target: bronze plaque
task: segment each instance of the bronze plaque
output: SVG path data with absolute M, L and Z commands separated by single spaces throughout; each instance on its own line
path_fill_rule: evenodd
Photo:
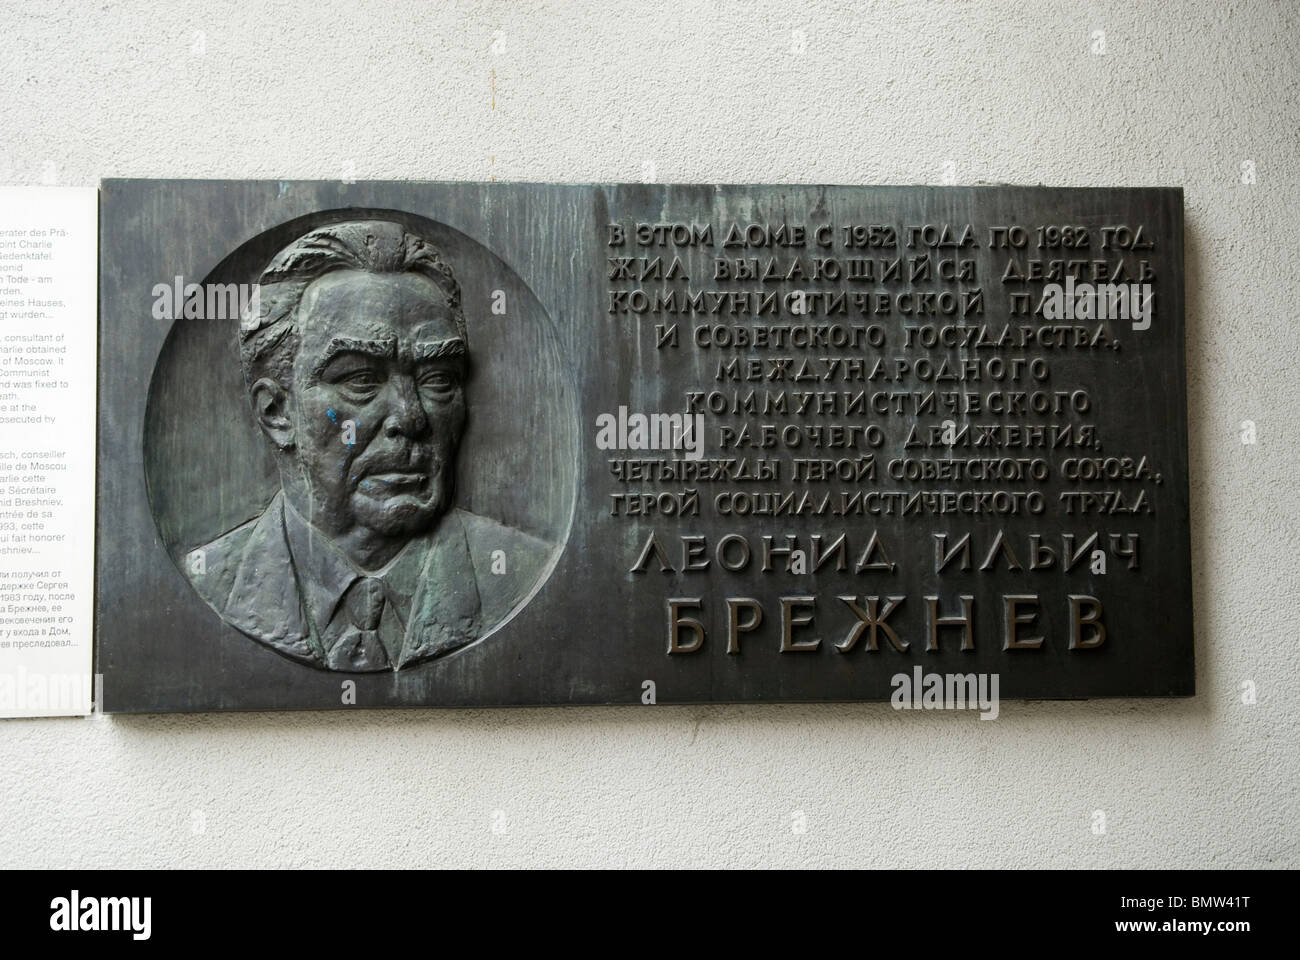
M 1181 190 L 1028 188 L 111 180 L 102 183 L 96 636 L 105 710 L 127 712 L 393 706 L 876 700 L 917 707 L 933 676 L 988 684 L 994 699 L 1192 695 L 1194 682 L 1188 518 Z

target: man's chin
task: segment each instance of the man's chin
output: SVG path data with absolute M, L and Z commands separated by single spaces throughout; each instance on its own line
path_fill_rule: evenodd
M 394 494 L 386 496 L 370 496 L 357 492 L 353 498 L 353 510 L 355 518 L 362 526 L 386 536 L 397 537 L 411 537 L 424 533 L 432 527 L 444 512 L 443 497 L 418 496 L 411 494 Z

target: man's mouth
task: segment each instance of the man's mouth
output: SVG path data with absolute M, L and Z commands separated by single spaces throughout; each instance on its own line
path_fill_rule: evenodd
M 405 470 L 397 470 L 366 474 L 359 483 L 362 488 L 376 488 L 395 491 L 419 488 L 429 481 L 429 474 L 423 471 Z

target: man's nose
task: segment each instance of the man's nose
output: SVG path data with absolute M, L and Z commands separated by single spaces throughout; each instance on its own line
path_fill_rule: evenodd
M 428 427 L 428 418 L 424 409 L 413 376 L 398 374 L 389 379 L 389 409 L 383 424 L 384 433 L 388 436 L 420 436 Z

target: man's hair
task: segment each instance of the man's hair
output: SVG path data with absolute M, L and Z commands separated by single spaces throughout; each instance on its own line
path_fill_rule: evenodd
M 445 295 L 460 337 L 468 343 L 465 320 L 460 301 L 460 288 L 450 267 L 428 240 L 407 232 L 399 223 L 378 220 L 341 222 L 318 228 L 293 241 L 276 255 L 259 277 L 256 294 L 240 322 L 240 359 L 247 385 L 268 376 L 287 388 L 291 383 L 291 370 L 299 345 L 297 313 L 306 288 L 315 280 L 337 270 L 355 270 L 378 274 L 414 273 L 429 278 Z

